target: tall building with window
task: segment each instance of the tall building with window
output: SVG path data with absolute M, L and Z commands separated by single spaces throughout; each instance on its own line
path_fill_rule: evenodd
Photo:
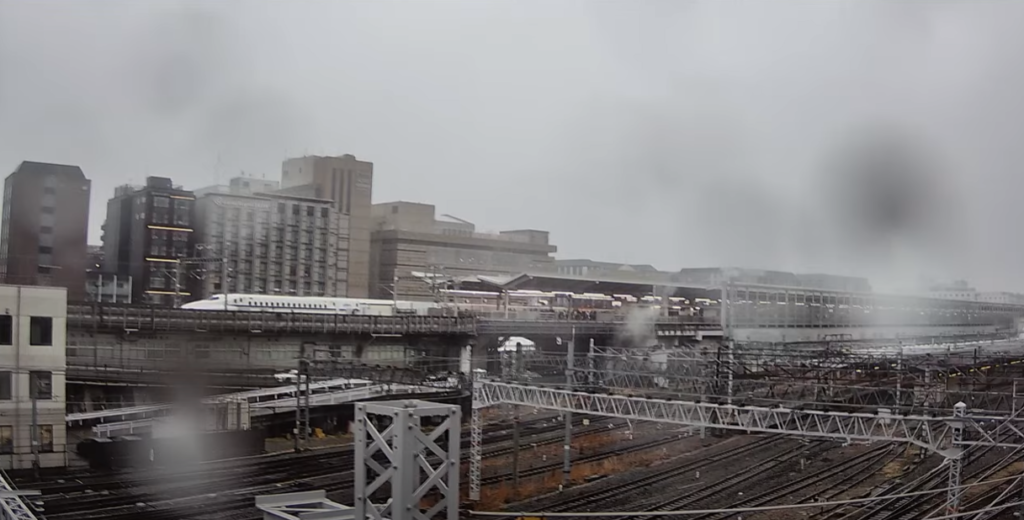
M 4 186 L 2 223 L 0 229 L 0 282 L 24 285 L 53 285 L 67 288 L 70 301 L 84 300 L 87 262 L 87 238 L 91 182 L 85 176 L 81 168 L 77 166 L 24 161 L 6 178 Z
M 195 198 L 193 193 L 174 185 L 170 178 L 148 177 L 145 186 L 139 187 L 125 185 L 116 188 L 114 197 L 108 201 L 106 221 L 103 226 L 103 244 L 104 252 L 103 279 L 110 280 L 115 276 L 121 277 L 119 283 L 131 280 L 131 301 L 137 303 L 172 306 L 176 298 L 186 302 L 189 295 L 187 284 L 190 266 L 186 264 L 177 270 L 179 261 L 193 254 L 194 247 L 192 215 Z
M 347 279 L 334 267 L 347 259 L 337 256 L 339 234 L 333 201 L 283 191 L 254 192 L 235 182 L 226 187 L 213 187 L 196 190 L 200 194 L 196 202 L 196 240 L 202 255 L 211 260 L 224 259 L 227 264 L 211 263 L 201 276 L 195 276 L 196 296 L 203 298 L 220 293 L 247 293 L 307 296 L 345 296 Z
M 370 239 L 372 223 L 371 205 L 373 176 L 373 163 L 356 159 L 353 155 L 346 154 L 333 157 L 309 156 L 284 160 L 282 168 L 282 192 L 300 193 L 307 196 L 331 201 L 336 238 L 334 255 L 338 262 L 331 267 L 337 271 L 337 278 L 346 280 L 344 288 L 338 295 L 359 298 L 366 298 L 370 291 Z
M 65 466 L 66 433 L 65 404 L 67 289 L 52 287 L 23 287 L 0 285 L 0 308 L 7 309 L 6 314 L 0 314 L 0 467 L 17 469 L 30 468 L 37 462 L 42 467 Z M 33 400 L 36 409 L 33 415 Z

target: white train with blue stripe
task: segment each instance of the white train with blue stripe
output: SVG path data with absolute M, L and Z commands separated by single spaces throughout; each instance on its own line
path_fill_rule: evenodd
M 286 296 L 254 294 L 217 294 L 205 299 L 187 303 L 181 306 L 182 309 L 217 311 L 285 313 L 383 316 L 400 315 L 429 315 L 433 309 L 441 309 L 441 305 L 433 302 L 426 302 L 341 298 Z

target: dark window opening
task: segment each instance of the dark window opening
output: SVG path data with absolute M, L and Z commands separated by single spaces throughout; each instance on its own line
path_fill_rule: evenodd
M 52 399 L 52 373 L 48 371 L 31 371 L 29 380 L 30 388 L 30 397 L 36 399 Z
M 328 218 L 329 214 L 329 209 L 325 207 L 326 208 L 321 208 L 321 217 L 324 218 Z
M 38 425 L 37 440 L 39 449 L 37 450 L 41 453 L 51 453 L 54 451 L 53 434 L 53 425 Z
M 53 334 L 53 326 L 51 317 L 30 317 L 30 345 L 37 346 L 52 346 Z
M 292 216 L 296 216 L 300 215 L 300 207 L 297 203 L 292 206 Z
M 308 217 L 312 217 L 315 216 L 315 208 L 312 206 L 307 206 L 307 210 L 306 213 Z
M 13 374 L 11 371 L 0 371 L 0 400 L 11 400 L 13 396 L 12 388 Z
M 55 208 L 51 206 L 44 206 L 41 208 L 41 212 L 45 214 L 54 214 L 55 212 Z
M 13 435 L 13 426 L 0 426 L 0 454 L 14 454 Z
M 10 315 L 0 315 L 0 345 L 13 345 L 13 317 Z
M 40 229 L 40 233 L 45 234 L 52 234 L 53 232 L 53 227 L 51 226 L 41 226 Z
M 53 252 L 53 248 L 49 246 L 39 246 L 37 251 L 41 254 L 52 254 Z

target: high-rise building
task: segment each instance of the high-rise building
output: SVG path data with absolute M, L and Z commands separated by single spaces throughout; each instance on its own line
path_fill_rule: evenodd
M 335 255 L 338 261 L 332 268 L 338 272 L 338 278 L 346 280 L 345 296 L 365 299 L 370 291 L 370 257 L 371 209 L 373 174 L 373 163 L 356 159 L 352 154 L 333 157 L 309 156 L 284 160 L 282 168 L 282 191 L 331 201 L 336 232 Z
M 227 260 L 225 266 L 210 264 L 205 274 L 196 278 L 196 296 L 203 298 L 220 293 L 254 293 L 308 296 L 345 296 L 347 289 L 344 272 L 332 268 L 345 259 L 337 257 L 339 235 L 333 201 L 293 194 L 286 190 L 256 193 L 233 181 L 228 187 L 201 188 L 196 204 L 196 234 L 197 246 L 207 258 Z M 227 284 L 221 283 L 225 275 Z
M 170 178 L 148 177 L 145 186 L 139 187 L 127 185 L 116 188 L 114 197 L 108 200 L 106 221 L 103 225 L 104 264 L 101 277 L 92 278 L 99 283 L 105 280 L 123 284 L 130 280 L 131 302 L 158 305 L 174 305 L 175 300 L 187 301 L 189 294 L 187 287 L 188 265 L 178 266 L 179 260 L 193 255 L 194 247 L 192 215 L 195 198 L 192 192 L 174 185 Z
M 17 169 L 6 178 L 4 188 L 2 226 L 0 230 L 0 282 L 24 285 L 53 285 L 68 288 L 67 299 L 80 302 L 84 298 L 87 261 L 87 243 L 89 208 L 91 183 L 78 166 L 23 161 Z
M 432 291 L 433 282 L 425 284 L 424 280 L 456 279 L 476 275 L 511 275 L 529 271 L 552 270 L 553 261 L 552 254 L 558 249 L 549 243 L 548 231 L 530 230 L 503 231 L 492 234 L 478 232 L 473 223 L 448 215 L 436 216 L 434 205 L 408 202 L 390 202 L 373 205 L 374 230 L 372 236 L 372 296 L 379 298 L 391 298 L 396 291 L 399 298 L 418 299 L 430 299 L 436 296 Z

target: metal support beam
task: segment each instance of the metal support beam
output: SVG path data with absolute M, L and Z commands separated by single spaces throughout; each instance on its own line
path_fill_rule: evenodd
M 355 518 L 379 520 L 424 520 L 438 518 L 443 510 L 446 520 L 458 520 L 459 490 L 460 428 L 461 414 L 459 407 L 415 400 L 362 403 L 356 405 L 355 476 Z M 390 483 L 391 499 L 383 502 L 374 502 L 374 492 Z M 420 426 L 420 420 L 427 417 L 442 418 L 432 431 L 425 433 Z M 384 430 L 378 430 L 371 418 L 390 423 Z M 375 459 L 377 453 L 383 454 L 386 460 L 384 466 Z M 435 468 L 427 458 L 435 457 L 439 460 Z M 432 505 L 424 502 L 436 498 Z
M 21 494 L 30 495 L 38 495 L 39 491 L 33 491 L 20 492 L 14 488 L 7 476 L 1 469 L 0 471 L 0 509 L 3 520 L 36 520 L 36 517 L 31 510 L 20 497 Z
M 480 498 L 482 453 L 482 421 L 478 404 L 482 401 L 475 383 L 473 389 L 473 401 L 471 414 L 470 435 L 470 501 L 478 501 Z
M 572 413 L 568 410 L 564 410 L 563 416 L 565 432 L 564 437 L 563 454 L 564 452 L 562 486 L 565 487 L 570 483 L 571 477 L 571 452 L 572 430 Z M 572 328 L 572 336 L 567 346 L 566 363 L 566 370 L 567 388 L 570 392 L 573 388 L 575 348 L 575 327 Z
M 947 515 L 956 515 L 959 511 L 959 505 L 962 492 L 960 488 L 962 476 L 963 450 L 962 445 L 964 429 L 962 422 L 953 421 L 952 426 L 952 440 L 950 449 L 951 453 L 947 455 L 949 468 L 948 482 Z M 961 402 L 954 406 L 954 418 L 965 418 L 967 405 Z
M 954 425 L 959 425 L 965 431 L 969 431 L 973 440 L 960 442 L 961 447 L 974 445 L 1024 447 L 1024 419 L 994 415 L 951 416 L 895 415 L 879 411 L 875 413 L 851 413 L 810 410 L 727 405 L 584 393 L 559 389 L 480 381 L 473 387 L 480 392 L 476 405 L 483 407 L 502 403 L 569 412 L 705 427 L 852 440 L 909 442 L 947 456 L 956 452 L 949 449 Z

